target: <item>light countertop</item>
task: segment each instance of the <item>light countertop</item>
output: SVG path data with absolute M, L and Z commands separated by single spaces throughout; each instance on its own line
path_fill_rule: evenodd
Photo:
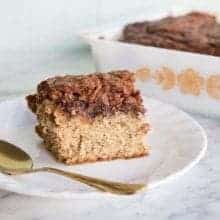
M 208 136 L 208 150 L 205 157 L 200 163 L 187 173 L 176 180 L 167 183 L 158 188 L 152 190 L 145 195 L 132 199 L 111 202 L 97 201 L 81 201 L 54 199 L 49 199 L 19 195 L 12 193 L 0 190 L 0 219 L 8 220 L 15 219 L 20 219 L 24 220 L 29 219 L 39 219 L 43 220 L 50 219 L 56 220 L 61 219 L 111 219 L 116 218 L 125 219 L 168 219 L 172 220 L 181 219 L 186 220 L 205 219 L 218 220 L 220 217 L 220 168 L 219 164 L 220 158 L 220 121 L 201 117 L 197 115 L 192 115 L 204 127 Z M 70 51 L 68 56 L 60 54 L 57 56 L 47 56 L 47 60 L 35 62 L 33 60 L 24 64 L 18 57 L 14 60 L 16 67 L 7 62 L 12 56 L 12 54 L 6 54 L 4 66 L 7 73 L 10 71 L 17 74 L 5 74 L 1 74 L 0 87 L 0 98 L 2 99 L 28 93 L 34 89 L 38 81 L 54 74 L 63 73 L 72 73 L 93 71 L 94 69 L 90 54 L 88 49 L 84 48 L 74 52 Z

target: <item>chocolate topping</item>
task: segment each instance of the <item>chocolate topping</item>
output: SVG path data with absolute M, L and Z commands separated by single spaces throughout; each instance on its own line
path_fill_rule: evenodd
M 139 22 L 127 25 L 124 29 L 123 33 L 123 37 L 122 41 L 126 42 L 158 47 L 172 49 L 174 49 L 211 55 L 220 56 L 220 24 L 218 24 L 214 16 L 205 13 L 193 12 L 183 16 L 173 17 L 167 17 L 160 20 L 149 22 Z
M 38 104 L 42 103 L 45 100 L 49 100 L 59 107 L 65 112 L 71 115 L 78 115 L 85 116 L 89 118 L 93 118 L 99 115 L 105 116 L 114 114 L 119 111 L 126 113 L 131 112 L 135 114 L 144 113 L 144 108 L 140 94 L 134 87 L 134 74 L 127 71 L 117 71 L 104 74 L 99 73 L 81 76 L 76 76 L 70 75 L 54 77 L 41 82 L 38 86 L 37 90 L 37 94 L 27 96 L 28 104 L 32 111 L 36 112 Z

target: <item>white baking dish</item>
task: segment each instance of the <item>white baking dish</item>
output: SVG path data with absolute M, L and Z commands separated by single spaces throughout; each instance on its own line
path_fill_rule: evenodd
M 88 33 L 84 33 L 80 36 L 91 46 L 94 60 L 96 65 L 97 71 L 101 71 L 103 72 L 122 69 L 136 70 L 143 67 L 147 67 L 150 71 L 151 77 L 147 80 L 139 80 L 137 84 L 143 93 L 149 96 L 155 97 L 165 102 L 174 104 L 188 111 L 195 112 L 199 112 L 211 116 L 216 116 L 220 117 L 220 80 L 215 80 L 220 78 L 220 57 L 216 57 L 212 56 L 166 49 L 157 48 L 148 46 L 144 46 L 119 42 L 119 41 L 124 25 L 114 29 L 102 31 L 95 31 Z M 179 86 L 179 82 L 177 79 L 175 85 L 170 89 L 163 89 L 162 86 L 155 81 L 155 73 L 163 67 L 171 69 L 177 76 L 184 71 L 188 69 L 192 69 L 194 73 L 198 72 L 199 76 L 203 78 L 203 82 L 200 86 L 199 94 L 194 94 L 183 92 Z M 210 76 L 217 75 L 217 77 L 211 78 L 208 82 L 207 80 Z M 209 94 L 207 91 L 207 86 L 209 86 Z M 192 88 L 196 82 L 192 82 Z

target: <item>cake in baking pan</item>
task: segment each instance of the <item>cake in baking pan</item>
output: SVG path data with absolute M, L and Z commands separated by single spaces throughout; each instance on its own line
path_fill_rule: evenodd
M 220 56 L 220 25 L 216 20 L 215 16 L 205 13 L 196 12 L 192 12 L 185 15 L 174 17 L 170 16 L 154 21 L 150 21 L 138 22 L 129 24 L 124 28 L 123 32 L 122 41 L 130 43 L 134 43 L 149 46 L 185 51 L 211 55 Z

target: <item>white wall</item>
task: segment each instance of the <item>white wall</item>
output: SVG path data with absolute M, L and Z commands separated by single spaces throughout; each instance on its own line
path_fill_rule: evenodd
M 42 50 L 61 51 L 66 48 L 71 47 L 73 43 L 74 33 L 78 31 L 79 29 L 98 25 L 102 25 L 124 21 L 141 13 L 149 13 L 168 10 L 192 7 L 204 8 L 202 9 L 211 8 L 214 10 L 220 10 L 220 1 L 212 0 L 139 0 L 16 0 L 0 0 L 0 51 L 5 50 L 20 50 L 29 51 Z

